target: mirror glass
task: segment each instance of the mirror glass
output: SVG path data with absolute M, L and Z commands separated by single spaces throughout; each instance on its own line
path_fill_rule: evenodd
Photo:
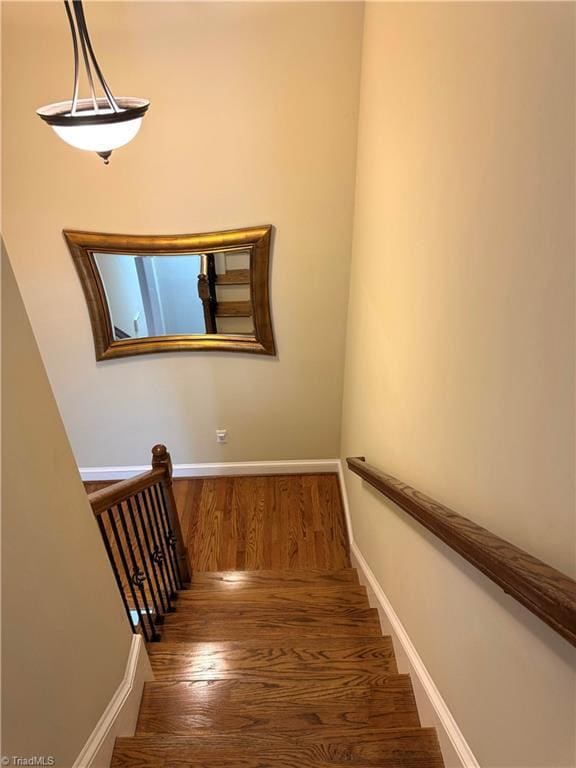
M 103 286 L 115 340 L 176 335 L 224 334 L 250 335 L 254 333 L 253 313 L 251 302 L 250 253 L 246 250 L 213 253 L 168 255 L 160 254 L 135 255 L 102 252 L 94 255 L 100 278 Z
M 97 360 L 167 351 L 228 351 L 275 355 L 269 297 L 269 269 L 272 226 L 267 225 L 242 229 L 183 235 L 128 235 L 65 230 L 64 235 L 79 275 L 90 317 Z

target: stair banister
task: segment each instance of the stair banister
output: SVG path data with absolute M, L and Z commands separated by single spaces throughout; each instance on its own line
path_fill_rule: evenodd
M 411 486 L 365 462 L 364 457 L 349 457 L 347 461 L 348 468 L 392 501 L 484 574 L 573 645 L 576 645 L 576 581 L 465 517 L 434 500 Z
M 172 462 L 165 445 L 156 445 L 152 450 L 152 469 L 134 477 L 110 485 L 89 495 L 89 500 L 95 515 L 128 618 L 134 632 L 141 632 L 147 641 L 160 640 L 158 626 L 163 623 L 165 614 L 175 611 L 174 604 L 180 590 L 190 582 L 190 569 L 172 488 Z

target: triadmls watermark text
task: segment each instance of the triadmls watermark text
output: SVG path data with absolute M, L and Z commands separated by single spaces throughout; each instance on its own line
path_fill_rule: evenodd
M 0 763 L 1 766 L 55 766 L 56 762 L 53 756 L 40 755 L 30 756 L 19 756 L 14 755 L 10 756 L 2 756 Z

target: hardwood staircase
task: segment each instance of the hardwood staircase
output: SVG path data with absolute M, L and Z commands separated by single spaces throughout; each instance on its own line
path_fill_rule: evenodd
M 111 768 L 351 768 L 355 766 L 378 768 L 441 768 L 443 763 L 434 729 L 421 727 L 409 676 L 398 674 L 391 639 L 381 635 L 377 612 L 369 606 L 365 588 L 359 585 L 356 570 L 349 568 L 339 570 L 243 571 L 195 573 L 191 587 L 179 593 L 176 612 L 167 614 L 161 629 L 161 642 L 147 644 L 156 681 L 146 682 L 135 737 L 117 739 Z

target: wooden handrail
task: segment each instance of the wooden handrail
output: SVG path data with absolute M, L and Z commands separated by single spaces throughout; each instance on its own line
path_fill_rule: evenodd
M 576 581 L 496 535 L 392 476 L 386 474 L 365 462 L 363 458 L 347 458 L 349 469 L 390 499 L 498 585 L 572 644 L 576 646 Z
M 188 583 L 191 577 L 188 558 L 182 535 L 180 523 L 174 499 L 172 485 L 172 461 L 165 445 L 159 444 L 152 448 L 152 465 L 151 469 L 134 477 L 123 480 L 92 493 L 88 496 L 93 512 L 97 517 L 106 511 L 157 483 L 161 483 L 165 491 L 165 496 L 170 524 L 175 536 L 176 555 L 184 583 Z
M 141 491 L 160 481 L 164 478 L 165 472 L 164 468 L 155 468 L 130 478 L 120 481 L 89 494 L 89 499 L 93 512 L 97 516 L 113 506 L 127 499 Z

